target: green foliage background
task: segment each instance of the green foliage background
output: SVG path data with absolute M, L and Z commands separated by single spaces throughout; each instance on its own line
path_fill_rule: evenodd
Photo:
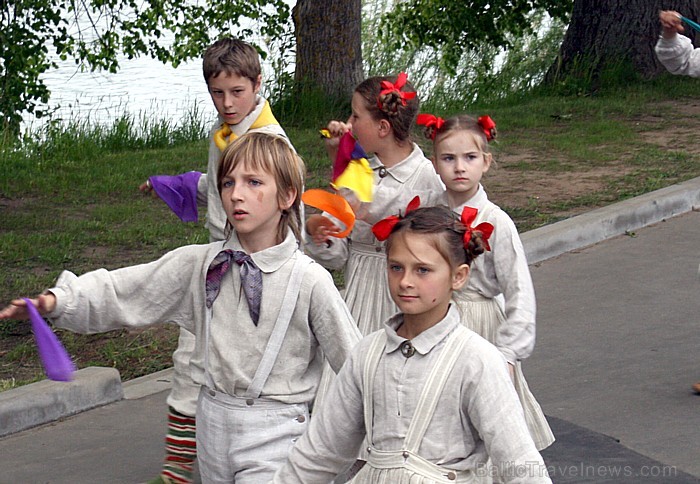
M 115 73 L 119 68 L 119 54 L 123 53 L 129 59 L 145 55 L 176 66 L 183 61 L 201 56 L 207 46 L 224 33 L 233 33 L 243 38 L 250 38 L 255 34 L 273 39 L 289 28 L 290 6 L 283 0 L 238 0 L 193 2 L 188 0 L 147 0 L 138 3 L 133 0 L 92 0 L 88 2 L 66 2 L 58 0 L 13 0 L 0 2 L 0 130 L 11 135 L 18 134 L 24 111 L 41 118 L 49 113 L 46 107 L 50 94 L 40 75 L 57 66 L 50 55 L 54 52 L 63 60 L 70 58 L 83 69 L 101 69 Z
M 46 105 L 51 94 L 41 78 L 42 74 L 56 67 L 54 52 L 61 60 L 72 59 L 83 69 L 116 72 L 119 68 L 119 54 L 131 58 L 146 55 L 176 66 L 183 61 L 200 57 L 207 46 L 222 35 L 235 35 L 256 43 L 263 57 L 271 54 L 273 85 L 273 100 L 282 100 L 294 90 L 290 68 L 293 59 L 294 39 L 290 5 L 285 0 L 230 0 L 226 1 L 148 0 L 138 3 L 133 0 L 92 0 L 88 2 L 62 2 L 58 0 L 13 0 L 0 3 L 0 130 L 11 136 L 18 135 L 24 111 L 42 118 L 51 112 Z M 464 82 L 453 78 L 458 74 L 471 76 L 471 69 L 463 70 L 465 58 L 478 73 L 491 73 L 503 49 L 518 48 L 517 43 L 536 34 L 541 25 L 532 12 L 546 12 L 558 19 L 565 19 L 573 2 L 549 0 L 474 0 L 459 2 L 448 0 L 365 0 L 364 5 L 363 51 L 368 74 L 392 72 L 403 66 L 424 89 L 435 87 L 444 94 L 464 86 Z

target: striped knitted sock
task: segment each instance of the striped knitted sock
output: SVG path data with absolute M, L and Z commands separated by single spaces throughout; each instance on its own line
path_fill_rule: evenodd
M 169 406 L 168 417 L 168 431 L 166 437 L 166 456 L 162 472 L 160 477 L 166 482 L 188 484 L 193 482 L 193 467 L 196 457 L 196 442 L 195 438 L 196 424 L 195 417 L 191 417 L 180 413 L 173 408 Z

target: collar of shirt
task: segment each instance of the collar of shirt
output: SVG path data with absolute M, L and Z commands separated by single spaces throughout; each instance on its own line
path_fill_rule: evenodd
M 452 208 L 453 211 L 460 214 L 465 206 L 475 208 L 478 210 L 482 210 L 485 206 L 489 200 L 486 192 L 481 184 L 479 184 L 477 192 L 471 198 L 461 205 L 457 207 Z M 446 192 L 441 195 L 441 202 L 445 205 L 449 206 L 448 199 Z
M 277 270 L 291 258 L 298 249 L 298 243 L 292 231 L 288 230 L 286 238 L 282 243 L 264 250 L 250 254 L 253 261 L 260 269 L 264 273 L 271 273 Z M 224 248 L 234 250 L 245 251 L 242 247 L 234 230 L 229 240 L 224 243 Z
M 388 174 L 403 184 L 416 172 L 416 162 L 426 158 L 417 144 L 413 143 L 413 150 L 409 156 L 397 164 L 391 167 L 385 167 Z M 379 168 L 383 167 L 383 165 L 377 156 L 373 156 L 368 161 L 375 174 Z
M 424 331 L 410 341 L 417 352 L 423 355 L 428 353 L 439 343 L 452 333 L 457 326 L 461 324 L 460 315 L 455 305 L 451 304 L 444 319 L 432 327 Z M 398 335 L 396 331 L 403 322 L 403 314 L 399 313 L 391 317 L 385 324 L 385 330 L 387 334 L 387 342 L 385 348 L 385 353 L 389 354 L 399 349 L 401 345 L 407 339 Z

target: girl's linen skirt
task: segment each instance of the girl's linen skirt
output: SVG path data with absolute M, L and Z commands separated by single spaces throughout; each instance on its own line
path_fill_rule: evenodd
M 496 340 L 496 336 L 499 326 L 505 323 L 505 315 L 501 306 L 496 299 L 484 297 L 473 291 L 463 291 L 453 293 L 453 299 L 457 304 L 461 314 L 463 324 L 493 344 Z M 554 436 L 540 406 L 529 389 L 523 373 L 520 360 L 515 364 L 514 385 L 523 408 L 527 425 L 536 447 L 539 451 L 554 443 Z

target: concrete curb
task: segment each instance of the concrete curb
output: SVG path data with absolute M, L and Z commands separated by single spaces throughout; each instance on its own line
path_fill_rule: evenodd
M 0 437 L 81 412 L 85 410 L 126 398 L 135 399 L 169 389 L 172 379 L 172 368 L 126 382 L 122 385 L 118 371 L 112 368 L 91 367 L 77 371 L 75 380 L 69 383 L 55 382 L 46 380 L 0 393 Z M 615 236 L 700 208 L 700 177 L 688 181 L 599 209 L 524 233 L 521 237 L 529 263 L 533 264 L 573 250 L 594 244 Z
M 73 382 L 58 382 L 45 380 L 0 393 L 0 437 L 53 421 L 96 407 L 123 399 L 123 392 L 119 373 L 115 368 L 89 367 L 76 371 Z
M 173 373 L 172 367 L 157 372 L 124 382 L 122 386 L 123 388 L 124 399 L 130 400 L 137 399 L 165 390 L 169 390 L 171 388 Z
M 589 212 L 527 232 L 521 235 L 527 258 L 529 264 L 533 264 L 573 250 L 588 246 L 616 236 L 621 235 L 681 214 L 700 208 L 700 176 L 685 182 Z

